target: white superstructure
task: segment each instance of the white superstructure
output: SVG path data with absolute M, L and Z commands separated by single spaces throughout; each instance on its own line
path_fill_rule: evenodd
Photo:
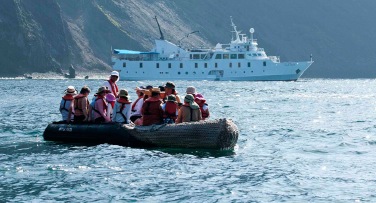
M 281 62 L 278 56 L 267 56 L 263 48 L 258 48 L 257 40 L 253 38 L 254 29 L 250 28 L 250 35 L 249 39 L 245 34 L 240 34 L 235 25 L 231 19 L 235 39 L 231 40 L 230 44 L 218 44 L 213 48 L 209 48 L 185 49 L 170 42 L 164 39 L 161 32 L 161 39 L 155 40 L 155 47 L 149 52 L 114 49 L 112 57 L 113 69 L 119 71 L 122 80 L 202 80 L 232 80 L 255 81 L 269 81 L 273 80 L 286 81 L 296 81 L 313 62 L 311 57 L 311 61 L 295 62 Z

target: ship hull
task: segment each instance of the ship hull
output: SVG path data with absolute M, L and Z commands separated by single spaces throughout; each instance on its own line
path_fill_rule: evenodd
M 230 68 L 221 66 L 218 68 L 214 68 L 214 62 L 193 62 L 171 61 L 151 61 L 143 62 L 143 67 L 139 68 L 140 61 L 127 61 L 127 68 L 121 67 L 124 62 L 120 61 L 114 64 L 113 69 L 120 72 L 120 76 L 121 80 L 130 81 L 153 80 L 197 80 L 220 81 L 297 81 L 313 62 L 310 61 L 306 62 L 275 63 L 269 62 L 267 66 L 263 66 L 262 64 L 253 63 L 253 67 L 248 67 L 245 65 L 249 62 L 243 62 L 244 66 Z M 205 68 L 194 68 L 193 64 L 197 63 L 199 67 L 204 67 L 205 63 L 210 64 Z M 185 68 L 178 68 L 180 63 L 183 63 Z M 155 68 L 157 63 L 159 64 L 160 68 Z M 170 62 L 172 68 L 167 68 Z M 234 65 L 242 62 L 233 62 Z

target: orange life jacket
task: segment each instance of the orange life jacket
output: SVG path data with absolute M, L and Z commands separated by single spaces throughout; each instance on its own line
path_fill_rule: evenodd
M 200 108 L 202 117 L 203 120 L 209 117 L 209 113 L 208 112 L 203 110 L 203 106 L 208 104 L 206 104 L 205 102 L 205 104 L 201 106 L 200 104 Z
M 82 112 L 83 114 L 82 105 L 81 107 L 81 102 L 78 102 L 82 100 L 81 99 L 85 98 L 85 96 L 81 94 L 80 94 L 75 97 L 74 98 L 74 107 L 75 111 L 78 110 Z M 87 99 L 87 106 L 89 106 L 89 103 Z

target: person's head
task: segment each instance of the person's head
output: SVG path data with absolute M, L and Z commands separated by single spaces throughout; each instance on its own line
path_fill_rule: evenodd
M 116 101 L 116 97 L 111 93 L 107 93 L 109 94 L 106 94 L 106 101 L 109 102 L 115 102 Z
M 139 86 L 141 87 L 136 87 L 135 91 L 136 89 L 136 95 L 137 93 L 138 97 L 143 97 L 144 95 L 145 87 L 143 86 Z
M 102 96 L 103 98 L 108 92 L 109 94 L 109 89 L 108 91 L 107 87 L 103 86 L 101 87 L 100 87 L 96 93 L 98 96 Z
M 184 99 L 185 104 L 189 104 L 189 106 L 193 109 L 198 109 L 199 107 L 199 105 L 193 100 L 195 100 L 193 95 L 191 94 L 187 94 Z
M 159 97 L 159 96 L 161 92 L 159 88 L 152 88 L 151 91 L 151 96 L 154 97 Z
M 87 86 L 85 86 L 81 88 L 80 93 L 80 94 L 87 95 L 85 96 L 89 95 L 89 94 L 91 91 L 89 87 Z
M 195 102 L 199 104 L 207 102 L 206 101 L 206 100 L 203 96 L 202 94 L 198 93 L 195 95 Z
M 173 94 L 173 90 L 175 89 L 175 84 L 174 83 L 169 81 L 169 82 L 166 83 L 164 87 L 165 89 L 165 91 L 167 95 L 172 94 Z
M 127 101 L 129 99 L 128 95 L 128 91 L 124 89 L 121 89 L 119 92 L 119 97 L 122 98 L 126 99 Z
M 68 86 L 64 93 L 64 94 L 69 95 L 76 95 L 77 93 L 77 91 L 74 86 Z
M 167 95 L 167 100 L 165 101 L 169 102 L 172 102 L 177 103 L 176 98 L 176 96 L 174 95 L 169 95 L 168 97 Z
M 117 82 L 119 79 L 119 72 L 117 71 L 112 71 L 110 76 L 110 80 L 113 82 Z
M 188 86 L 186 90 L 186 93 L 189 94 L 195 95 L 196 94 L 196 90 L 195 87 L 191 86 Z

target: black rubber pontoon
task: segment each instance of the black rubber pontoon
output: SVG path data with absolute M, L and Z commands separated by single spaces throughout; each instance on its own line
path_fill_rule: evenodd
M 219 119 L 213 120 L 187 123 L 144 126 L 136 126 L 129 124 L 118 124 L 114 123 L 104 124 L 95 124 L 91 123 L 81 124 L 68 124 L 56 122 L 48 125 L 43 134 L 45 140 L 50 141 L 54 141 L 80 143 L 105 143 L 114 144 L 132 147 L 146 148 L 153 147 L 176 148 L 191 148 L 214 149 L 233 149 L 236 144 L 238 137 L 238 130 L 236 125 L 229 119 Z

